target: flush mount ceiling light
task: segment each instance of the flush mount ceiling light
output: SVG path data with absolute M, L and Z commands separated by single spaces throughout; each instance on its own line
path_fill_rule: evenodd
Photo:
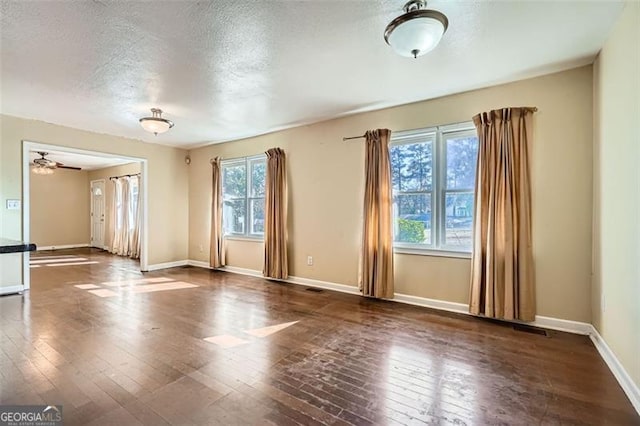
M 174 126 L 174 124 L 172 121 L 162 118 L 162 110 L 157 108 L 151 108 L 152 117 L 145 117 L 140 119 L 139 121 L 142 127 L 147 131 L 155 134 L 156 136 L 160 133 L 164 133 Z
M 384 39 L 400 56 L 416 58 L 427 53 L 437 46 L 448 27 L 448 20 L 446 16 L 438 11 L 426 9 L 427 3 L 425 0 L 412 0 L 404 5 L 405 14 L 397 17 L 385 28 Z

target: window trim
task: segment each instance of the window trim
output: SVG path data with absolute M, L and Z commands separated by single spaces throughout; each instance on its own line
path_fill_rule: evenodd
M 431 189 L 431 244 L 425 244 L 393 242 L 394 254 L 406 254 L 462 258 L 471 258 L 472 247 L 468 250 L 462 250 L 458 247 L 445 244 L 446 232 L 446 221 L 442 218 L 446 217 L 446 194 L 456 192 L 465 193 L 474 192 L 475 188 L 466 188 L 446 189 L 446 169 L 447 165 L 446 152 L 446 143 L 448 135 L 459 133 L 464 134 L 476 130 L 474 123 L 470 121 L 439 126 L 403 131 L 392 133 L 389 146 L 408 144 L 432 138 L 432 167 L 433 173 Z
M 225 233 L 225 229 L 223 225 L 223 238 L 231 240 L 239 240 L 260 241 L 264 241 L 264 233 L 251 233 L 251 218 L 252 220 L 251 203 L 252 200 L 265 200 L 264 196 L 255 198 L 251 192 L 252 176 L 252 166 L 256 163 L 265 163 L 265 175 L 266 173 L 266 154 L 257 154 L 257 155 L 233 158 L 229 159 L 224 159 L 220 161 L 221 175 L 221 181 L 223 207 L 225 201 L 236 200 L 244 200 L 245 204 L 245 215 L 246 221 L 244 225 L 244 233 L 239 233 L 235 232 Z M 244 197 L 237 196 L 225 198 L 224 193 L 224 168 L 228 167 L 232 167 L 235 165 L 244 165 L 245 169 L 245 192 Z M 222 220 L 224 226 L 224 207 L 222 213 Z

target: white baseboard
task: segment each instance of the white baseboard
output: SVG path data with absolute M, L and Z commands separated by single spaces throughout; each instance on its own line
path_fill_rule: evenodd
M 283 282 L 311 287 L 324 289 L 351 294 L 360 294 L 357 287 L 329 282 L 294 276 L 290 276 L 287 280 L 268 278 L 270 280 Z M 216 268 L 217 270 L 256 277 L 261 278 L 265 278 L 261 271 L 230 266 L 225 266 L 221 268 Z M 191 266 L 200 266 L 197 264 L 204 264 L 205 262 L 190 261 Z M 206 268 L 212 269 L 207 264 Z
M 317 288 L 326 289 L 349 294 L 361 295 L 358 287 L 354 286 L 323 281 L 294 276 L 290 276 L 287 280 L 281 280 L 288 283 L 289 283 L 307 286 Z
M 587 323 L 537 315 L 535 321 L 525 324 L 542 328 L 589 336 L 600 354 L 620 384 L 636 410 L 640 413 L 640 390 L 631 378 L 617 358 L 597 331 L 591 324 Z M 462 314 L 470 315 L 467 304 L 427 298 L 397 293 L 392 301 Z M 352 294 L 360 294 L 358 287 L 292 276 L 288 279 L 280 281 Z M 226 266 L 217 270 L 263 278 L 261 271 L 230 266 Z M 189 260 L 189 265 L 211 269 L 207 262 Z
M 575 334 L 590 335 L 593 327 L 588 323 L 575 321 L 556 318 L 536 315 L 535 321 L 526 323 L 526 324 L 542 328 L 566 332 Z
M 188 260 L 188 265 L 207 269 L 211 269 L 208 262 L 192 260 Z
M 591 328 L 590 337 L 596 348 L 607 365 L 615 377 L 637 412 L 640 414 L 640 388 L 636 385 L 631 377 L 602 337 L 599 333 L 596 328 L 590 325 Z
M 395 298 L 389 300 L 412 305 L 425 307 L 457 313 L 465 314 L 469 314 L 468 308 L 467 304 L 446 301 L 415 296 L 403 294 L 395 294 Z
M 468 315 L 471 315 L 467 304 L 447 301 L 403 294 L 395 294 L 394 299 L 390 299 L 391 301 Z M 592 327 L 591 324 L 543 316 L 536 316 L 536 321 L 526 323 L 526 324 L 543 328 L 585 335 L 590 335 Z M 353 286 L 299 277 L 291 276 L 286 280 L 276 280 L 279 281 L 319 288 L 357 295 L 361 294 L 357 287 Z M 261 271 L 231 266 L 226 266 L 217 270 L 239 274 L 263 278 Z M 211 269 L 206 262 L 189 260 L 189 265 Z
M 148 265 L 147 270 L 146 268 L 145 272 L 158 270 L 170 268 L 177 267 L 185 266 L 189 264 L 189 260 L 181 260 L 179 261 L 167 262 L 163 263 Z
M 25 290 L 23 285 L 14 285 L 12 286 L 0 287 L 0 295 L 5 295 L 16 294 Z
M 88 244 L 69 244 L 67 245 L 63 245 L 41 246 L 37 246 L 37 251 L 52 250 L 72 249 L 73 248 L 85 248 L 91 246 Z

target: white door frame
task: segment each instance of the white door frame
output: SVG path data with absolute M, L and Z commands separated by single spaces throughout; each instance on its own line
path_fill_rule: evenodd
M 90 180 L 90 189 L 91 193 L 90 206 L 90 221 L 91 225 L 90 234 L 91 241 L 90 242 L 90 246 L 93 247 L 92 243 L 93 239 L 92 240 L 93 234 L 93 199 L 94 195 L 92 190 L 92 186 L 94 183 L 101 182 L 105 185 L 103 185 L 104 190 L 102 199 L 103 201 L 103 216 L 106 209 L 106 180 L 104 178 L 100 179 Z M 106 224 L 106 218 L 104 218 L 103 224 L 102 246 L 98 247 L 104 250 L 106 246 L 105 244 Z
M 30 151 L 55 151 L 88 155 L 92 155 L 97 157 L 118 158 L 141 163 L 142 190 L 142 227 L 141 231 L 142 235 L 141 248 L 140 267 L 141 271 L 148 271 L 148 160 L 145 158 L 135 157 L 74 148 L 23 140 L 22 147 L 22 239 L 28 242 L 30 238 Z M 30 256 L 29 252 L 25 252 L 23 258 L 23 282 L 25 291 L 30 288 Z

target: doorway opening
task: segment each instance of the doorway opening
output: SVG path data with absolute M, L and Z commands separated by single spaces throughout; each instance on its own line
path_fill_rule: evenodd
M 30 288 L 31 269 L 52 267 L 51 270 L 61 270 L 65 266 L 73 267 L 92 266 L 96 259 L 84 259 L 80 256 L 67 256 L 63 250 L 75 249 L 75 253 L 85 251 L 89 253 L 105 253 L 101 256 L 119 256 L 129 258 L 128 265 L 136 265 L 140 271 L 148 270 L 147 235 L 147 159 L 44 144 L 35 142 L 23 141 L 23 239 L 35 243 L 40 253 L 34 253 L 34 259 L 24 255 L 23 266 L 24 289 Z M 55 250 L 45 255 L 44 250 Z

